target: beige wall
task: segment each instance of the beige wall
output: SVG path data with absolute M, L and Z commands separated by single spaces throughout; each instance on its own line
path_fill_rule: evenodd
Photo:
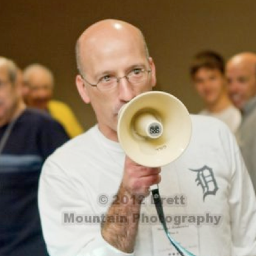
M 188 69 L 191 58 L 197 51 L 205 49 L 212 49 L 220 52 L 227 58 L 240 51 L 256 51 L 256 35 L 255 31 L 256 17 L 256 0 L 227 0 L 223 1 L 213 0 L 108 0 L 77 0 L 73 1 L 55 0 L 0 0 L 0 55 L 14 59 L 23 68 L 30 63 L 38 62 L 48 66 L 52 69 L 56 77 L 55 97 L 66 102 L 71 106 L 86 129 L 96 122 L 90 106 L 85 106 L 80 99 L 76 90 L 74 81 L 76 70 L 74 51 L 75 42 L 79 34 L 90 24 L 100 19 L 109 18 L 116 18 L 128 21 L 138 26 L 143 30 L 146 37 L 151 55 L 154 59 L 157 68 L 158 82 L 158 89 L 166 90 L 181 99 L 191 112 L 197 112 L 202 107 L 202 103 L 194 91 L 189 79 Z

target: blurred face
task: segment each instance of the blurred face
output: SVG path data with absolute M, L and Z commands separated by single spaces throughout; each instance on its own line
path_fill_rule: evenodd
M 120 39 L 110 41 L 106 40 L 101 44 L 102 40 L 98 40 L 96 44 L 94 42 L 86 47 L 92 46 L 89 56 L 85 56 L 82 63 L 86 63 L 86 67 L 83 67 L 82 73 L 88 82 L 95 84 L 102 79 L 106 79 L 110 76 L 122 77 L 132 72 L 135 72 L 139 69 L 151 70 L 146 79 L 143 83 L 135 85 L 131 83 L 125 78 L 120 79 L 116 87 L 106 91 L 101 91 L 96 87 L 92 87 L 81 78 L 81 76 L 77 76 L 77 86 L 81 96 L 86 103 L 91 103 L 97 118 L 99 127 L 103 134 L 110 139 L 117 140 L 116 132 L 118 112 L 123 105 L 141 93 L 151 90 L 155 83 L 155 68 L 152 59 L 148 59 L 146 56 L 143 44 L 140 37 L 127 36 L 124 34 Z
M 34 70 L 36 71 L 32 71 L 26 79 L 25 83 L 28 89 L 25 96 L 26 102 L 28 106 L 44 110 L 46 110 L 49 101 L 52 97 L 53 84 L 52 79 L 44 70 Z
M 18 68 L 17 75 L 17 83 L 18 85 L 21 89 L 22 98 L 25 100 L 27 96 L 28 92 L 28 86 L 25 85 L 23 79 L 23 74 L 21 70 L 19 69 Z
M 212 105 L 218 102 L 218 101 L 225 92 L 225 79 L 222 73 L 217 69 L 200 68 L 195 74 L 193 78 L 193 81 L 196 89 L 201 98 L 202 98 L 207 105 Z
M 228 84 L 228 92 L 231 99 L 233 103 L 237 108 L 242 109 L 248 100 L 249 100 L 256 95 L 256 73 L 255 69 L 256 69 L 255 64 L 244 63 L 242 62 L 238 63 L 234 63 L 230 62 L 227 66 L 226 73 Z
M 8 122 L 12 115 L 16 109 L 18 102 L 18 93 L 16 85 L 12 84 L 10 80 L 9 79 L 8 72 L 6 67 L 0 66 L 0 124 L 3 123 Z

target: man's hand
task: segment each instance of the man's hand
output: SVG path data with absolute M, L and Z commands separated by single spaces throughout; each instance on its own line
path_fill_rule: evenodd
M 121 186 L 129 195 L 134 196 L 146 196 L 149 194 L 149 190 L 150 186 L 156 184 L 160 183 L 161 179 L 160 172 L 161 172 L 161 168 L 152 168 L 139 165 L 131 160 L 129 157 L 126 157 L 124 171 L 123 177 L 122 181 Z
M 142 166 L 137 164 L 127 157 L 126 157 L 123 177 L 117 196 L 118 199 L 127 198 L 123 204 L 123 200 L 119 200 L 119 202 L 113 202 L 108 211 L 107 217 L 111 216 L 115 218 L 116 216 L 120 216 L 124 217 L 127 221 L 122 223 L 106 222 L 102 223 L 102 235 L 106 241 L 121 251 L 129 253 L 133 252 L 138 229 L 139 218 L 134 218 L 134 216 L 138 216 L 140 213 L 142 199 L 149 194 L 149 189 L 151 185 L 158 184 L 161 179 L 160 173 L 161 169 L 159 168 L 151 168 Z

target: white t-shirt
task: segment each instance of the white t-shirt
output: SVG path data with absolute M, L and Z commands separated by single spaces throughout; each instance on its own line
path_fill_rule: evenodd
M 235 134 L 239 126 L 240 126 L 241 120 L 242 119 L 240 111 L 235 107 L 231 105 L 227 108 L 217 113 L 210 112 L 209 110 L 205 109 L 199 112 L 199 114 L 204 115 L 211 116 L 217 118 L 227 124 L 231 131 Z
M 235 140 L 228 128 L 216 119 L 202 116 L 191 116 L 193 129 L 191 141 L 186 151 L 175 161 L 163 167 L 161 172 L 162 180 L 159 186 L 161 197 L 165 199 L 163 203 L 167 223 L 171 233 L 183 233 L 177 240 L 197 256 L 248 256 L 256 255 L 256 206 L 255 197 L 252 185 Z M 128 254 L 115 249 L 101 237 L 100 220 L 117 193 L 122 178 L 125 155 L 119 144 L 109 140 L 95 126 L 84 134 L 77 137 L 67 143 L 55 152 L 45 163 L 40 180 L 39 193 L 39 203 L 43 232 L 50 256 L 123 256 L 127 255 L 150 256 L 171 255 L 164 252 L 170 250 L 164 247 L 168 241 L 163 232 L 155 230 L 159 223 L 154 205 L 149 197 L 145 199 L 141 209 L 141 215 L 134 253 Z M 203 222 L 198 221 L 200 217 L 204 218 Z M 165 238 L 167 242 L 161 246 Z M 184 236 L 189 232 L 189 237 Z M 174 228 L 175 223 L 178 227 Z

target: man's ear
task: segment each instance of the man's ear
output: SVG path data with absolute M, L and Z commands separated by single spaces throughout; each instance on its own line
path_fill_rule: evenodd
M 87 104 L 91 103 L 90 102 L 90 99 L 86 86 L 85 87 L 84 82 L 81 76 L 79 75 L 77 75 L 76 78 L 76 86 L 81 97 L 83 101 Z
M 150 57 L 148 58 L 149 62 L 151 71 L 151 78 L 152 84 L 152 88 L 156 86 L 156 80 L 157 82 L 156 77 L 156 70 L 154 62 L 152 58 Z

